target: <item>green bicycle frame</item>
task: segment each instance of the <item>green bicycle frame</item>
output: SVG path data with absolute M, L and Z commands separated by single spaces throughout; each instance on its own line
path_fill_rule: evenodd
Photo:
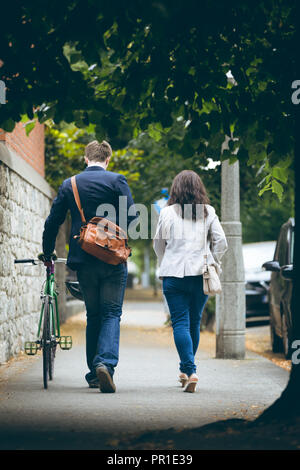
M 50 313 L 52 321 L 52 334 L 56 337 L 60 337 L 60 332 L 59 315 L 58 306 L 57 293 L 55 289 L 54 270 L 54 264 L 50 264 L 52 265 L 47 266 L 47 276 L 44 289 L 44 296 L 48 296 L 52 301 L 49 302 L 50 308 Z M 38 326 L 38 330 L 37 337 L 40 338 L 41 328 L 44 315 L 44 309 L 45 301 L 42 304 L 39 322 Z M 55 305 L 55 309 L 56 315 L 54 313 L 54 306 Z M 53 299 L 54 301 L 54 305 L 53 304 Z
M 53 379 L 53 367 L 57 344 L 63 350 L 70 350 L 72 347 L 72 336 L 60 336 L 60 326 L 58 304 L 58 294 L 54 275 L 55 267 L 55 262 L 65 263 L 67 259 L 59 258 L 55 258 L 48 261 L 42 261 L 46 269 L 46 279 L 43 285 L 41 295 L 42 302 L 38 325 L 37 337 L 37 341 L 25 341 L 24 348 L 24 352 L 29 355 L 33 355 L 37 354 L 38 350 L 43 350 L 43 368 L 44 388 L 47 388 L 47 378 L 49 373 L 49 380 Z M 25 263 L 29 263 L 33 265 L 40 264 L 41 259 L 26 259 L 15 259 L 14 264 Z

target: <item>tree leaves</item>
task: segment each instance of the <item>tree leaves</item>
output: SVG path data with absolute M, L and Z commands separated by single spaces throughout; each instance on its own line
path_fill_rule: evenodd
M 278 180 L 284 183 L 286 183 L 288 179 L 288 170 L 287 168 L 275 167 L 271 169 L 272 175 L 272 176 Z
M 7 119 L 1 123 L 1 126 L 4 131 L 8 132 L 12 132 L 15 126 L 15 121 L 13 119 L 9 118 Z
M 185 2 L 167 2 L 162 6 L 152 2 L 101 2 L 94 0 L 75 3 L 67 0 L 60 5 L 61 16 L 51 3 L 43 8 L 43 22 L 40 21 L 40 10 L 28 1 L 20 10 L 8 5 L 5 22 L 1 28 L 2 39 L 1 46 L 1 77 L 7 84 L 7 104 L 0 107 L 0 127 L 9 132 L 22 114 L 27 113 L 30 120 L 37 114 L 41 123 L 53 118 L 56 123 L 74 121 L 81 130 L 93 123 L 97 138 L 108 137 L 114 145 L 127 145 L 130 139 L 141 131 L 147 131 L 154 142 L 163 141 L 170 151 L 180 151 L 185 158 L 197 158 L 197 152 L 219 155 L 226 135 L 239 139 L 229 141 L 228 151 L 223 152 L 222 158 L 248 160 L 249 166 L 261 167 L 266 158 L 271 164 L 261 171 L 265 174 L 273 168 L 283 168 L 293 152 L 294 140 L 291 124 L 290 99 L 287 86 L 294 74 L 295 55 L 297 51 L 295 37 L 294 2 L 281 3 L 258 1 L 254 9 L 251 0 L 241 0 L 237 7 L 215 2 L 193 2 L 188 10 Z M 279 195 L 288 182 L 286 174 L 278 169 L 271 175 L 275 182 L 269 190 Z M 182 130 L 182 135 L 179 139 L 170 131 L 177 117 L 192 123 Z M 29 20 L 24 25 L 23 17 Z
M 33 121 L 31 121 L 27 123 L 26 122 L 25 129 L 25 130 L 27 137 L 34 128 L 36 123 L 36 122 L 34 119 Z
M 148 128 L 148 133 L 151 138 L 156 142 L 158 142 L 161 138 L 161 131 L 162 127 L 157 124 L 151 124 Z

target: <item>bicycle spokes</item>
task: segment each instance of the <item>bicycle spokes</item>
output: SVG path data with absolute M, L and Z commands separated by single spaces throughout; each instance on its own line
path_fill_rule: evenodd
M 60 348 L 64 350 L 68 350 L 72 348 L 72 336 L 61 336 L 59 341 L 60 347 Z

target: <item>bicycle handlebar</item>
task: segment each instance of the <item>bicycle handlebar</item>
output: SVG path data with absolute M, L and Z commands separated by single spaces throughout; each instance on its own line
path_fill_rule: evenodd
M 15 259 L 14 262 L 15 264 L 22 263 L 34 263 L 35 260 L 33 259 Z
M 32 265 L 43 264 L 44 264 L 44 262 L 38 259 L 15 259 L 14 262 L 15 264 L 26 263 L 31 263 Z M 63 258 L 58 258 L 52 262 L 57 263 L 66 263 L 67 261 L 67 259 Z

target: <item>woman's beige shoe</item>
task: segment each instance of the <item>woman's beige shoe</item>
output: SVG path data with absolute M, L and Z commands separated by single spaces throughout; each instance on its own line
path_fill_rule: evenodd
M 184 389 L 183 391 L 186 392 L 192 393 L 196 391 L 196 389 L 198 381 L 198 376 L 194 373 L 190 376 L 189 376 Z
M 185 387 L 186 384 L 188 380 L 188 378 L 187 374 L 183 373 L 180 373 L 178 377 L 178 379 L 181 384 L 182 389 L 184 387 Z

